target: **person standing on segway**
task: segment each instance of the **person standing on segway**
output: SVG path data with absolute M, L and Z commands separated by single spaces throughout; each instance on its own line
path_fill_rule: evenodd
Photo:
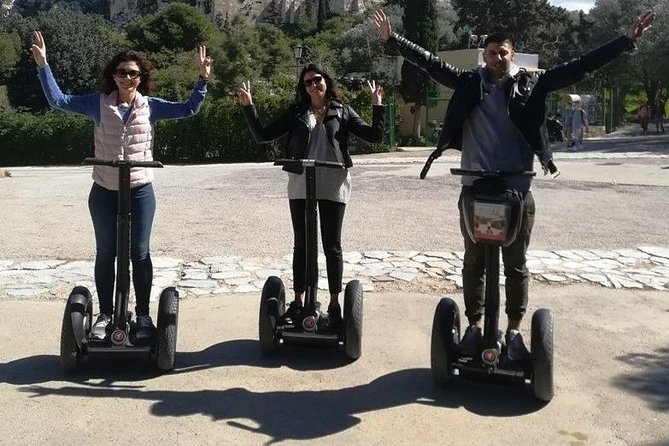
M 436 81 L 454 90 L 445 118 L 437 149 L 432 153 L 421 174 L 423 179 L 431 163 L 447 148 L 462 150 L 461 167 L 465 169 L 512 171 L 533 171 L 533 156 L 537 155 L 545 171 L 558 172 L 552 161 L 545 125 L 545 100 L 549 92 L 564 88 L 581 80 L 586 73 L 594 71 L 624 52 L 635 49 L 635 42 L 654 21 L 655 13 L 648 11 L 634 20 L 628 32 L 570 62 L 539 73 L 530 73 L 513 64 L 514 52 L 512 40 L 504 33 L 493 33 L 484 40 L 483 59 L 486 65 L 469 71 L 452 66 L 435 55 L 393 32 L 388 18 L 381 9 L 374 13 L 374 21 L 383 40 L 398 50 L 405 59 L 425 71 Z M 535 214 L 535 205 L 530 189 L 531 177 L 510 177 L 508 187 L 519 190 L 524 200 L 524 207 L 522 227 L 514 243 L 503 249 L 504 272 L 506 277 L 506 311 L 508 319 L 506 342 L 509 359 L 523 360 L 530 356 L 519 331 L 528 300 L 529 272 L 526 265 L 526 256 Z M 484 305 L 484 246 L 471 241 L 464 226 L 461 195 L 459 203 L 461 228 L 465 245 L 463 272 L 463 288 L 466 313 L 469 323 L 460 345 L 461 354 L 476 357 L 483 347 L 482 316 Z M 475 178 L 463 175 L 463 192 L 471 187 Z
M 321 68 L 312 63 L 302 69 L 296 88 L 296 101 L 272 123 L 266 127 L 262 126 L 252 99 L 250 82 L 244 83 L 238 93 L 249 129 L 256 143 L 267 143 L 288 134 L 284 157 L 288 159 L 335 157 L 326 161 L 338 161 L 346 166 L 344 170 L 321 168 L 316 169 L 316 195 L 320 219 L 321 238 L 325 255 L 330 297 L 328 308 L 328 320 L 330 325 L 336 327 L 342 323 L 342 313 L 338 298 L 342 290 L 343 268 L 343 255 L 341 243 L 341 232 L 345 208 L 351 193 L 351 177 L 348 169 L 353 166 L 348 147 L 349 132 L 368 142 L 377 143 L 383 142 L 385 109 L 382 103 L 382 87 L 373 81 L 367 81 L 372 95 L 373 117 L 372 125 L 367 124 L 351 107 L 341 102 L 338 96 L 334 80 Z M 282 168 L 288 172 L 288 197 L 294 234 L 293 275 L 295 298 L 284 315 L 294 321 L 302 310 L 306 284 L 306 244 L 305 225 L 306 191 L 303 168 L 286 165 Z
M 63 94 L 47 62 L 46 43 L 40 31 L 34 31 L 31 51 L 38 68 L 38 76 L 48 103 L 55 108 L 89 117 L 95 121 L 95 157 L 106 160 L 125 159 L 136 161 L 152 161 L 153 127 L 158 120 L 186 118 L 198 113 L 205 99 L 212 60 L 206 54 L 206 46 L 198 48 L 199 78 L 188 102 L 180 103 L 149 96 L 153 88 L 152 65 L 142 54 L 134 51 L 123 51 L 114 56 L 104 68 L 100 92 L 77 96 Z M 100 313 L 92 327 L 90 335 L 92 340 L 105 340 L 113 313 L 113 297 L 115 277 L 114 267 L 117 249 L 118 168 L 94 165 L 93 182 L 88 201 L 96 239 L 95 279 Z M 132 276 L 136 297 L 136 321 L 133 337 L 140 341 L 154 338 L 156 330 L 149 313 L 149 303 L 153 274 L 153 269 L 149 251 L 151 229 L 155 212 L 156 201 L 152 184 L 153 176 L 152 169 L 133 168 L 131 172 L 131 248 Z

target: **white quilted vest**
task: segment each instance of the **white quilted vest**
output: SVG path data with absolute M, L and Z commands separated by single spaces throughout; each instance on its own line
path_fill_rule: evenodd
M 148 161 L 152 160 L 153 129 L 150 122 L 150 113 L 148 99 L 137 91 L 133 107 L 125 125 L 117 108 L 117 90 L 108 95 L 100 94 L 100 124 L 95 127 L 95 157 L 107 160 L 118 159 Z M 118 168 L 96 165 L 93 169 L 93 180 L 101 186 L 110 190 L 118 190 Z M 151 168 L 132 168 L 131 173 L 131 188 L 143 185 L 153 181 L 153 173 Z

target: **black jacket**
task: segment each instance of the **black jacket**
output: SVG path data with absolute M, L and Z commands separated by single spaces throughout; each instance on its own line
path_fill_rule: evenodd
M 323 121 L 329 142 L 334 149 L 338 159 L 342 161 L 347 168 L 353 166 L 348 147 L 349 132 L 369 142 L 376 143 L 382 143 L 385 126 L 385 106 L 373 106 L 373 124 L 369 125 L 349 106 L 336 101 L 330 101 L 328 109 Z M 255 106 L 251 105 L 243 107 L 244 115 L 252 135 L 256 143 L 267 143 L 288 134 L 284 155 L 286 159 L 305 159 L 307 154 L 310 131 L 307 119 L 308 107 L 303 105 L 292 105 L 277 119 L 267 127 L 263 127 L 260 123 Z M 282 169 L 298 174 L 302 173 L 302 167 L 286 166 Z
M 572 61 L 542 72 L 530 73 L 522 69 L 508 80 L 506 86 L 508 109 L 512 121 L 522 134 L 530 149 L 537 155 L 545 172 L 556 173 L 557 169 L 553 163 L 545 123 L 545 100 L 549 92 L 561 89 L 580 81 L 586 74 L 601 67 L 625 51 L 635 49 L 634 43 L 625 36 L 620 36 Z M 397 48 L 404 58 L 427 73 L 437 82 L 453 89 L 454 93 L 449 103 L 436 149 L 429 158 L 420 177 L 424 178 L 431 163 L 450 147 L 461 151 L 463 124 L 474 107 L 483 100 L 483 81 L 477 69 L 471 70 L 463 70 L 453 66 L 426 50 L 394 32 L 388 42 Z

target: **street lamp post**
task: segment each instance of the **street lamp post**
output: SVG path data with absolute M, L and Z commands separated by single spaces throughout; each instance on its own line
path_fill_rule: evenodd
M 303 47 L 300 43 L 298 43 L 293 47 L 293 51 L 294 57 L 296 61 L 296 76 L 299 81 L 300 71 L 300 63 L 302 55 Z

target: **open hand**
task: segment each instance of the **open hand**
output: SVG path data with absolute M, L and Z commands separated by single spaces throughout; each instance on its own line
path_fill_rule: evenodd
M 251 92 L 250 81 L 242 82 L 242 86 L 238 92 L 238 97 L 241 104 L 246 106 L 253 104 Z
M 369 81 L 367 81 L 369 87 L 372 94 L 372 105 L 382 105 L 382 99 L 383 87 L 379 84 L 378 84 L 373 80 Z
M 212 58 L 206 55 L 206 46 L 198 46 L 199 75 L 206 79 L 208 79 L 211 71 L 211 67 L 213 62 Z
M 30 50 L 34 59 L 38 66 L 43 66 L 47 64 L 46 57 L 46 47 L 44 39 L 40 31 L 33 31 L 33 43 Z
M 630 40 L 635 41 L 640 37 L 641 37 L 644 32 L 651 27 L 657 15 L 652 11 L 648 10 L 641 16 L 636 18 L 627 34 L 627 36 Z
M 379 9 L 375 11 L 373 20 L 379 31 L 382 40 L 386 41 L 390 38 L 392 31 L 390 20 L 386 15 L 383 10 Z

